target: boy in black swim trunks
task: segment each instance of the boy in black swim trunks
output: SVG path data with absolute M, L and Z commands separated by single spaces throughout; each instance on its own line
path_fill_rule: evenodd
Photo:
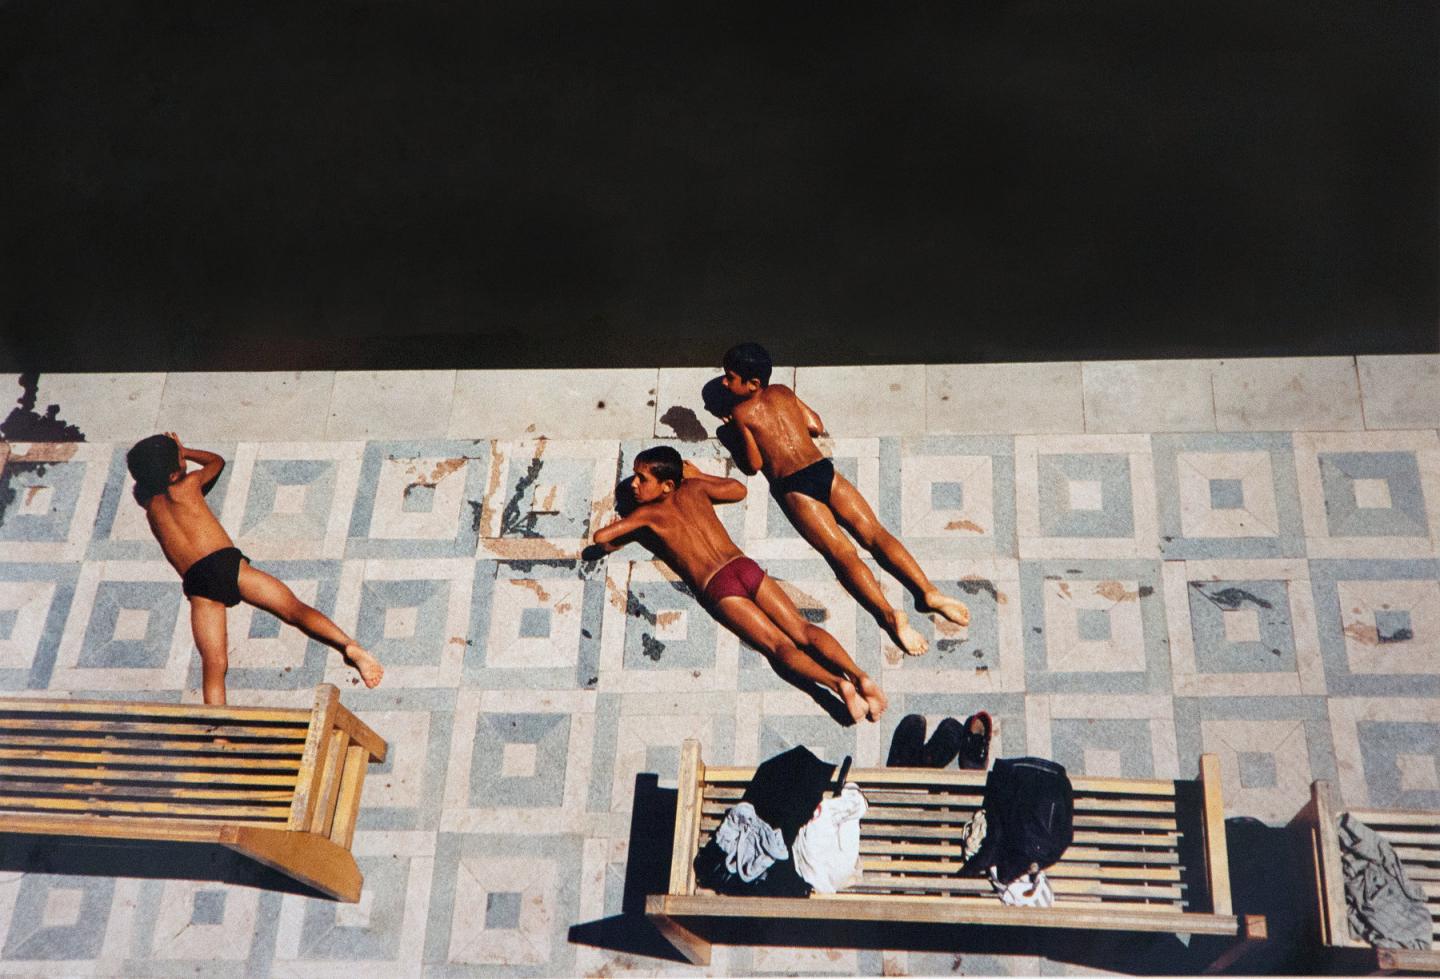
M 734 544 L 714 512 L 714 502 L 735 502 L 746 497 L 746 487 L 737 480 L 708 476 L 686 461 L 671 447 L 660 445 L 637 454 L 631 484 L 639 506 L 631 514 L 595 532 L 594 539 L 599 551 L 616 551 L 621 537 L 649 529 L 659 540 L 665 559 L 699 597 L 712 615 L 751 645 L 767 654 L 779 672 L 817 683 L 840 697 L 854 721 L 878 719 L 888 703 L 878 684 L 862 671 L 829 633 L 806 620 L 783 590 Z
M 205 704 L 226 703 L 225 676 L 228 668 L 226 610 L 242 601 L 267 611 L 339 651 L 368 687 L 378 686 L 385 671 L 378 661 L 319 611 L 301 602 L 285 584 L 250 565 L 203 500 L 226 463 L 215 453 L 185 448 L 174 433 L 151 436 L 135 444 L 127 454 L 127 466 L 135 481 L 134 499 L 145 509 L 148 523 L 169 563 L 181 574 L 184 594 L 190 600 L 192 632 L 202 660 L 203 692 Z M 201 468 L 188 472 L 188 462 L 196 462 Z
M 943 593 L 932 583 L 902 543 L 881 525 L 857 489 L 822 455 L 812 438 L 825 432 L 820 417 L 787 386 L 769 383 L 772 367 L 770 355 L 759 344 L 745 343 L 732 348 L 725 354 L 723 386 L 736 400 L 731 420 L 742 443 L 739 462 L 751 472 L 764 470 L 775 498 L 802 536 L 826 558 L 842 583 L 908 655 L 921 655 L 929 647 L 924 637 L 909 624 L 907 614 L 893 608 L 883 595 L 880 584 L 841 529 L 842 525 L 878 562 L 912 591 L 920 609 L 936 612 L 962 627 L 970 622 L 966 604 Z

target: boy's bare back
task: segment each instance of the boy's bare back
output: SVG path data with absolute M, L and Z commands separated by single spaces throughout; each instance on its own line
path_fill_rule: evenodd
M 811 437 L 821 432 L 818 416 L 786 385 L 770 384 L 735 406 L 734 419 L 741 430 L 752 438 L 759 453 L 762 471 L 771 479 L 783 478 L 820 460 L 823 455 Z
M 202 472 L 196 471 L 189 473 L 170 485 L 166 491 L 152 496 L 145 505 L 147 521 L 169 563 L 182 575 L 199 559 L 221 549 L 233 546 L 233 541 L 208 506 L 204 497 Z
M 711 497 L 702 480 L 687 478 L 671 492 L 654 502 L 641 504 L 631 517 L 652 530 L 659 539 L 674 570 L 698 591 L 703 590 L 717 570 L 743 554 L 728 535 L 716 514 Z

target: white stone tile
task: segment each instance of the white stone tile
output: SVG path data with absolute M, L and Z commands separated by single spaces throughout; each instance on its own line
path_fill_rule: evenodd
M 654 435 L 663 438 L 691 441 L 698 440 L 703 429 L 704 437 L 714 437 L 721 421 L 705 409 L 703 393 L 706 384 L 721 377 L 723 370 L 718 366 L 710 367 L 660 368 L 659 375 Z M 795 387 L 795 368 L 775 366 L 769 382 Z
M 848 437 L 922 434 L 925 430 L 926 368 L 922 365 L 877 365 L 837 367 L 798 367 L 795 372 L 795 391 L 819 415 L 829 434 L 838 437 Z
M 451 438 L 481 439 L 494 438 L 649 438 L 654 430 L 655 404 L 658 376 L 657 369 L 615 369 L 607 370 L 542 370 L 458 371 L 448 433 Z
M 45 415 L 50 405 L 57 405 L 57 418 L 80 429 L 88 441 L 135 441 L 156 432 L 156 421 L 166 377 L 164 373 L 76 373 L 41 373 L 37 384 L 35 413 Z
M 1363 400 L 1365 426 L 1372 429 L 1401 429 L 1440 428 L 1440 354 L 1420 354 L 1416 355 L 1385 355 L 1356 357 Z
M 336 372 L 327 425 L 327 437 L 334 439 L 395 439 L 445 436 L 448 428 L 455 385 L 456 370 L 417 370 L 407 371 Z
M 1289 430 L 1334 431 L 1362 429 L 1364 425 L 1354 361 L 1351 357 L 1321 357 L 1313 358 L 1270 358 L 1217 361 L 1213 372 L 1216 424 L 1220 431 L 1282 431 Z
M 940 365 L 927 366 L 927 430 L 938 433 L 1079 433 L 1085 431 L 1081 365 L 1077 362 L 1056 363 Z
M 1087 362 L 1082 365 L 1085 431 L 1099 433 L 1211 431 L 1215 429 L 1214 399 L 1211 384 L 1212 360 Z
M 324 439 L 334 376 L 332 372 L 216 372 L 167 374 L 155 427 L 162 431 L 175 431 L 187 445 L 211 441 L 316 441 Z

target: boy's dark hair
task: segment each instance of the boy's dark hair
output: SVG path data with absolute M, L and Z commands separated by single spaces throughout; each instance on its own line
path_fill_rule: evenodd
M 646 466 L 657 480 L 662 482 L 668 480 L 679 486 L 683 479 L 683 461 L 678 451 L 670 446 L 657 446 L 639 452 L 634 459 L 635 463 Z
M 771 357 L 764 347 L 756 343 L 748 342 L 731 347 L 726 353 L 723 360 L 723 367 L 733 372 L 743 380 L 758 379 L 762 387 L 768 385 L 773 366 Z
M 131 447 L 126 456 L 128 470 L 135 480 L 134 497 L 142 507 L 155 495 L 165 492 L 170 482 L 170 476 L 182 467 L 176 442 L 168 436 L 157 434 L 141 440 Z

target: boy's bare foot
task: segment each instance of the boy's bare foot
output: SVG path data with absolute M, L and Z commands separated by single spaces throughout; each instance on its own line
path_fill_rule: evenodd
M 893 623 L 888 625 L 888 630 L 896 644 L 908 655 L 916 656 L 924 654 L 928 649 L 928 641 L 914 627 L 909 624 L 907 613 L 895 611 Z
M 967 606 L 959 600 L 946 595 L 937 590 L 926 594 L 923 598 L 924 603 L 929 611 L 937 612 L 950 621 L 960 626 L 968 626 L 970 619 L 970 614 Z
M 859 692 L 864 698 L 868 706 L 867 717 L 872 721 L 878 721 L 888 706 L 888 700 L 878 684 L 868 676 L 863 676 L 860 680 L 858 686 Z
M 384 668 L 375 657 L 358 644 L 352 643 L 345 647 L 343 656 L 347 663 L 356 669 L 367 688 L 373 688 L 379 685 L 384 675 Z
M 851 715 L 854 722 L 858 723 L 866 718 L 870 710 L 870 706 L 857 690 L 855 685 L 847 679 L 840 679 L 839 684 L 839 693 Z

